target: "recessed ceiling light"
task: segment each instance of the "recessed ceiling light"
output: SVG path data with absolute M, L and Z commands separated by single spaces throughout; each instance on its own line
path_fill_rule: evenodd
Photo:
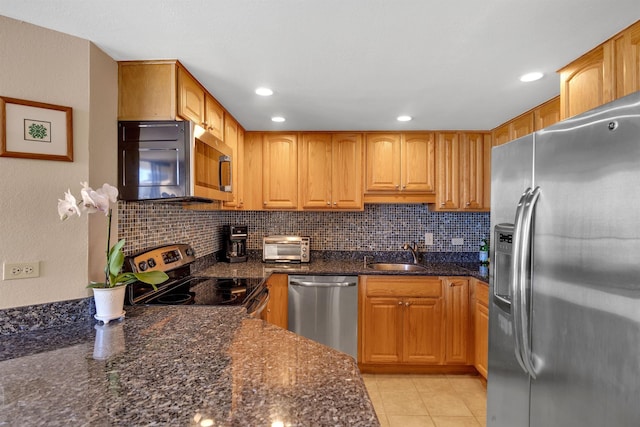
M 542 78 L 543 77 L 543 73 L 539 72 L 532 72 L 524 75 L 520 77 L 520 81 L 523 82 L 530 82 L 538 80 Z
M 270 89 L 265 87 L 260 87 L 255 90 L 255 92 L 256 94 L 262 96 L 269 96 L 273 95 L 273 90 Z
M 397 120 L 403 122 L 411 121 L 412 119 L 412 117 L 407 115 L 402 115 L 397 117 Z
M 286 121 L 285 120 L 285 118 L 280 116 L 275 116 L 270 119 L 274 122 L 278 122 L 278 123 Z

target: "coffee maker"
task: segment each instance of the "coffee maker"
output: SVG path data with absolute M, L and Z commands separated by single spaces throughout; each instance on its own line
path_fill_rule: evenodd
M 227 225 L 224 227 L 225 243 L 225 251 L 224 258 L 228 263 L 246 262 L 248 258 L 247 253 L 246 242 L 248 234 L 248 227 L 245 225 Z

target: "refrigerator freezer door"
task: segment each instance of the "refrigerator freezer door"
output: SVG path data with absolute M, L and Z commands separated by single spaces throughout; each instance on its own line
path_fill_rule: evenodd
M 536 135 L 535 158 L 535 180 L 541 191 L 536 209 L 533 253 L 532 338 L 533 364 L 538 378 L 531 382 L 530 426 L 535 427 L 639 426 L 640 418 L 640 224 L 638 217 L 640 207 L 640 92 L 606 106 L 550 127 Z
M 510 268 L 511 257 L 507 252 L 496 253 L 496 248 L 500 246 L 495 233 L 497 224 L 510 224 L 514 222 L 517 204 L 525 189 L 533 185 L 533 137 L 530 135 L 492 149 L 491 227 L 493 240 L 491 245 L 490 294 L 489 325 L 489 352 L 487 394 L 487 427 L 512 427 L 529 426 L 529 378 L 516 361 L 512 311 L 510 305 L 504 302 L 511 299 L 510 290 L 503 284 L 509 281 L 506 271 Z M 499 236 L 502 227 L 498 227 Z

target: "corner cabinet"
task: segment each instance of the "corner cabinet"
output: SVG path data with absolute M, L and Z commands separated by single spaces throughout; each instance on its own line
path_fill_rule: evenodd
M 362 171 L 363 155 L 361 134 L 321 133 L 306 133 L 301 135 L 299 151 L 300 189 L 299 187 L 301 206 L 303 210 L 363 210 Z
M 440 279 L 428 277 L 385 276 L 359 276 L 359 298 L 360 316 L 358 340 L 358 360 L 361 365 L 434 365 L 441 364 L 444 358 L 444 337 L 442 325 L 443 299 Z
M 437 152 L 437 190 L 435 204 L 435 211 L 488 211 L 490 207 L 490 171 L 491 137 L 489 133 L 460 133 L 451 132 L 437 134 L 438 139 Z

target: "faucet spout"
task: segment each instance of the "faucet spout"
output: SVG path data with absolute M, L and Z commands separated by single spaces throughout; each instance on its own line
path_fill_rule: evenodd
M 411 252 L 413 259 L 413 264 L 417 264 L 419 263 L 417 249 L 417 245 L 414 241 L 410 243 L 405 243 L 402 248 L 405 250 L 409 250 Z

